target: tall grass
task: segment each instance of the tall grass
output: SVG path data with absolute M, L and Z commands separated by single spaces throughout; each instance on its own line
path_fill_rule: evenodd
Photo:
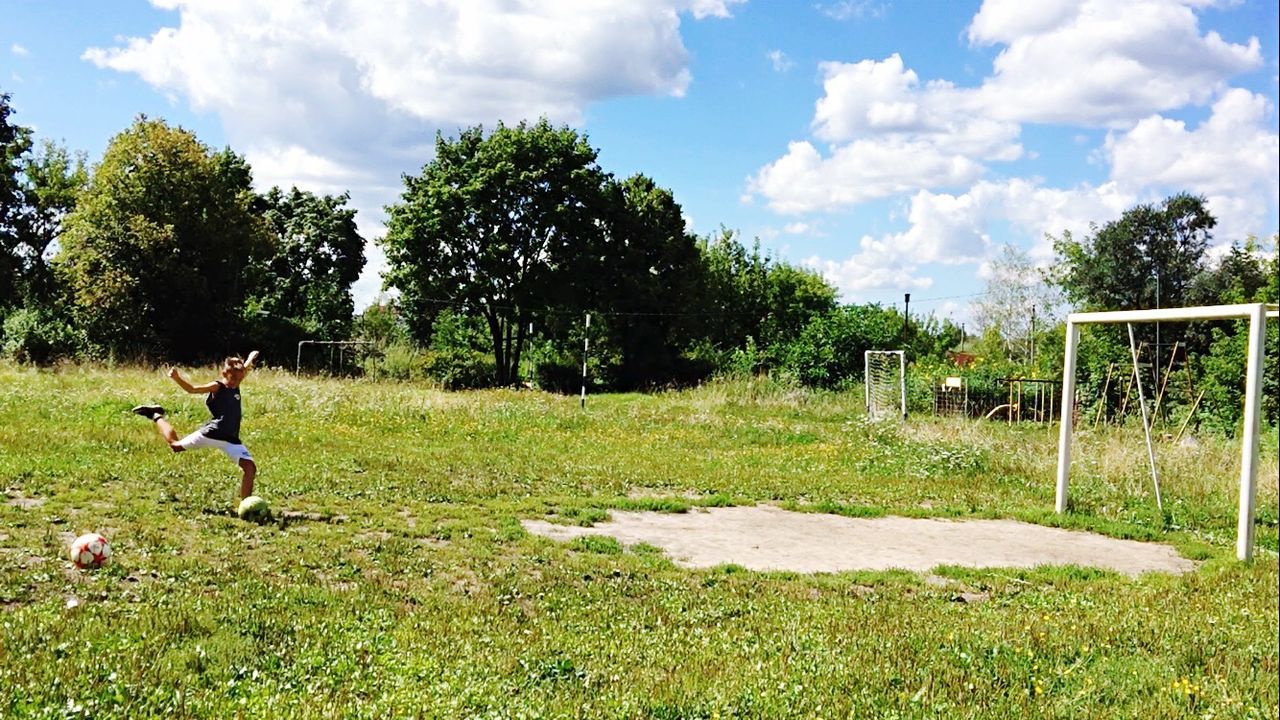
M 256 527 L 228 515 L 236 485 L 234 467 L 216 453 L 173 455 L 128 407 L 148 399 L 163 402 L 181 433 L 206 416 L 200 397 L 183 395 L 157 371 L 68 367 L 52 372 L 0 367 L 0 569 L 0 717 L 371 717 L 1275 717 L 1277 710 L 1277 463 L 1274 430 L 1264 448 L 1257 526 L 1260 557 L 1249 565 L 1233 560 L 1239 443 L 1205 435 L 1194 448 L 1162 444 L 1158 450 L 1166 512 L 1155 511 L 1140 429 L 1079 432 L 1070 514 L 1052 513 L 1056 432 L 1050 427 L 914 417 L 904 426 L 866 422 L 858 393 L 808 392 L 781 382 L 754 379 L 715 383 L 684 392 L 590 396 L 584 411 L 575 399 L 528 391 L 444 392 L 430 385 L 295 377 L 284 372 L 257 372 L 245 383 L 245 439 L 260 465 L 259 490 L 289 522 Z M 524 533 L 521 518 L 593 523 L 619 507 L 679 513 L 703 505 L 770 502 L 813 512 L 1016 518 L 1172 543 L 1203 563 L 1190 575 L 1130 578 L 1086 568 L 981 570 L 939 567 L 932 578 L 901 572 L 819 575 L 681 570 L 652 548 L 599 540 L 564 545 Z M 107 533 L 117 553 L 111 566 L 94 574 L 72 571 L 62 559 L 68 537 L 91 529 Z

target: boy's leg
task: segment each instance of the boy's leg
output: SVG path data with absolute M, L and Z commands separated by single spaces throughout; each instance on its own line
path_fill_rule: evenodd
M 179 439 L 175 430 L 165 418 L 161 417 L 154 420 L 157 430 L 175 452 L 181 452 L 183 449 L 179 444 Z
M 132 412 L 153 421 L 162 438 L 166 441 L 174 452 L 180 452 L 186 449 L 179 444 L 179 439 L 175 430 L 165 418 L 165 410 L 159 405 L 141 405 L 132 409 Z
M 238 464 L 243 472 L 243 476 L 240 488 L 240 498 L 243 499 L 252 495 L 254 487 L 254 480 L 256 476 L 256 465 L 251 459 L 239 459 Z

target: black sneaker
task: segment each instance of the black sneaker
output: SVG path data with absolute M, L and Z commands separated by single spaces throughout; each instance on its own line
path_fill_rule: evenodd
M 140 405 L 132 409 L 132 412 L 148 419 L 154 421 L 164 416 L 165 412 L 163 408 L 157 405 Z

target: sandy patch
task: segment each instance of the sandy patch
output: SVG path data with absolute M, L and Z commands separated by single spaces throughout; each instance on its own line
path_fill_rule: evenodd
M 11 489 L 6 491 L 7 503 L 9 505 L 24 510 L 30 510 L 39 507 L 45 503 L 45 499 L 34 497 L 27 497 L 20 491 Z
M 926 572 L 940 565 L 975 567 L 1027 567 L 1070 564 L 1103 568 L 1133 576 L 1152 571 L 1182 573 L 1194 569 L 1195 563 L 1180 556 L 1170 545 L 1117 539 L 1087 532 L 1059 529 L 1010 520 L 975 520 L 915 519 L 898 517 L 852 518 L 828 514 L 792 512 L 769 506 L 700 509 L 686 513 L 611 511 L 612 520 L 592 527 L 565 526 L 538 520 L 522 521 L 526 531 L 563 541 L 586 535 L 608 535 L 625 544 L 646 543 L 663 549 L 677 564 L 696 569 L 730 563 L 761 571 L 827 572 L 899 569 Z

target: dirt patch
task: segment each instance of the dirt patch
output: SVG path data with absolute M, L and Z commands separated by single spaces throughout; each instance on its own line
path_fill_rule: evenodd
M 31 510 L 39 507 L 45 503 L 45 498 L 29 497 L 19 490 L 8 489 L 5 494 L 7 498 L 6 504 L 24 510 Z
M 639 487 L 632 487 L 627 490 L 627 498 L 633 500 L 641 500 L 664 499 L 675 497 L 685 500 L 699 500 L 706 496 L 692 490 L 679 490 L 667 488 Z
M 729 563 L 760 571 L 828 572 L 899 569 L 926 572 L 940 565 L 975 567 L 1027 567 L 1068 564 L 1104 568 L 1132 576 L 1153 571 L 1179 574 L 1194 569 L 1195 563 L 1180 556 L 1170 545 L 1126 540 L 1008 520 L 972 520 L 916 519 L 896 517 L 854 518 L 825 514 L 792 512 L 768 506 L 705 509 L 683 514 L 613 511 L 612 520 L 592 527 L 565 526 L 538 520 L 522 521 L 526 531 L 560 540 L 589 535 L 608 535 L 625 544 L 647 543 L 664 549 L 677 565 L 700 569 Z

